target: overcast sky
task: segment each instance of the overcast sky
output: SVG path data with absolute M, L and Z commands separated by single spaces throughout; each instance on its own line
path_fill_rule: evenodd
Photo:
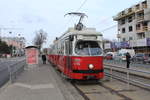
M 46 42 L 45 47 L 52 43 L 52 41 L 56 38 L 54 37 L 58 37 L 67 30 L 67 28 L 72 26 L 77 22 L 77 18 L 75 17 L 68 17 L 70 16 L 64 17 L 65 13 L 77 11 L 86 13 L 89 17 L 84 20 L 85 25 L 90 27 L 94 27 L 98 30 L 96 31 L 101 31 L 111 26 L 116 24 L 117 23 L 113 21 L 112 17 L 118 13 L 119 12 L 137 3 L 142 0 L 87 0 L 85 4 L 81 7 L 81 6 L 85 0 L 0 0 L 0 28 L 8 28 L 7 30 L 1 30 L 2 32 L 2 36 L 17 36 L 17 34 L 20 34 L 26 38 L 27 44 L 27 45 L 31 44 L 32 41 L 34 37 L 35 33 L 36 30 L 43 29 L 48 33 L 47 44 Z M 106 38 L 111 39 L 111 40 L 116 38 L 117 28 L 118 27 L 115 27 L 102 33 L 105 39 Z M 10 30 L 14 34 L 8 34 Z M 12 29 L 8 29 L 10 28 L 14 28 Z

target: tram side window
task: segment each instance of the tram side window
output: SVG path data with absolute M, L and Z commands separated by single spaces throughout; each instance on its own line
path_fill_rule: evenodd
M 62 42 L 61 45 L 61 54 L 64 54 L 64 42 Z
M 69 42 L 67 41 L 65 41 L 65 54 L 68 55 L 69 53 Z
M 72 43 L 68 40 L 66 40 L 65 43 L 65 54 L 67 55 L 72 54 Z
M 54 51 L 55 49 L 54 54 L 58 54 L 58 47 L 56 43 L 55 47 Z
M 69 45 L 69 54 L 72 54 L 72 50 L 73 46 L 72 48 L 72 42 L 70 40 Z
M 57 54 L 60 54 L 60 45 L 58 43 L 57 48 Z

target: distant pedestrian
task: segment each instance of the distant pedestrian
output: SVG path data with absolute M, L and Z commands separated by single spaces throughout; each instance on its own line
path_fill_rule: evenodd
M 127 68 L 131 67 L 130 66 L 130 59 L 131 57 L 129 53 L 127 51 L 126 56 Z
M 46 55 L 44 54 L 43 53 L 42 58 L 43 64 L 46 64 Z

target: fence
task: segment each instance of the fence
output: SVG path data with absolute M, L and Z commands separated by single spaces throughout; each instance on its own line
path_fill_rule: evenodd
M 128 69 L 125 67 L 121 67 L 118 65 L 119 66 L 114 65 L 118 63 L 114 62 L 110 63 L 112 64 L 111 66 L 109 61 L 109 64 L 106 64 L 106 61 L 104 65 L 109 66 L 105 68 L 110 70 L 108 71 L 110 72 L 105 72 L 107 76 L 108 75 L 110 78 L 111 81 L 113 79 L 111 78 L 116 78 L 127 82 L 127 86 L 129 87 L 130 82 L 131 84 L 135 84 L 139 86 L 141 86 L 145 88 L 150 89 L 150 71 L 145 71 L 132 68 Z M 122 75 L 117 75 L 113 74 L 116 72 L 114 71 L 118 71 L 122 72 L 122 74 L 124 73 L 126 77 L 123 77 L 123 75 L 121 76 Z M 133 79 L 129 78 L 132 76 L 133 77 L 133 75 L 139 77 L 140 77 L 139 80 L 137 78 L 131 78 Z M 149 83 L 143 83 L 147 81 Z M 143 79 L 140 78 L 143 77 Z
M 104 60 L 104 63 L 116 65 L 124 67 L 126 67 L 126 61 L 124 61 L 120 59 L 115 59 L 113 60 Z M 135 62 L 131 61 L 130 66 L 133 67 L 137 67 L 150 68 L 150 63 L 144 63 L 141 61 L 139 61 Z
M 18 62 L 14 64 L 12 64 L 8 66 L 6 67 L 8 67 L 9 77 L 10 82 L 13 83 L 17 76 L 23 71 L 26 64 L 26 60 L 25 59 L 23 60 Z

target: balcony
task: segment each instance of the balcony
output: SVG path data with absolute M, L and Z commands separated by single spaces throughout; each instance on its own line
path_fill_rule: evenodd
M 136 18 L 137 22 L 145 21 L 144 20 L 144 16 L 139 16 Z
M 142 4 L 142 6 L 137 6 L 135 7 L 135 11 L 136 13 L 139 12 L 143 11 L 145 11 L 143 10 L 147 8 L 147 4 Z
M 143 26 L 141 27 L 137 27 L 136 29 L 137 33 L 143 33 L 149 30 L 148 27 L 149 26 Z
M 147 8 L 147 4 L 142 4 L 142 8 L 145 9 Z
M 131 15 L 135 13 L 134 10 L 128 10 L 128 12 L 121 12 L 112 18 L 115 20 L 118 20 Z

